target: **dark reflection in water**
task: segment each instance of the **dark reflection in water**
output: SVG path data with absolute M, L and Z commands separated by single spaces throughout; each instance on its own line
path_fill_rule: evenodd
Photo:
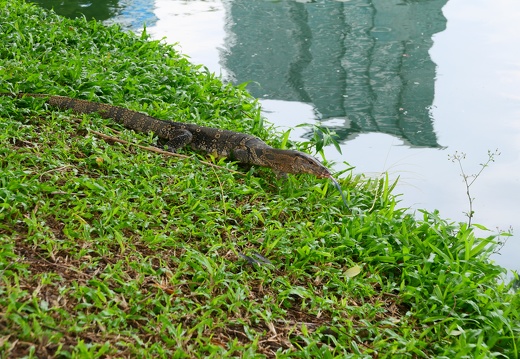
M 428 53 L 433 43 L 432 35 L 445 29 L 446 20 L 441 11 L 447 0 L 406 1 L 400 0 L 356 0 L 345 2 L 324 0 L 311 2 L 234 0 L 227 4 L 228 27 L 227 50 L 223 55 L 223 62 L 237 83 L 252 81 L 248 88 L 254 96 L 269 99 L 306 102 L 314 106 L 317 117 L 323 119 L 340 119 L 342 123 L 331 128 L 345 140 L 365 132 L 380 132 L 397 136 L 411 146 L 439 147 L 429 111 L 434 99 L 435 66 Z
M 84 16 L 89 20 L 94 19 L 111 23 L 118 23 L 125 28 L 133 30 L 139 30 L 143 28 L 143 24 L 150 26 L 154 25 L 157 19 L 153 11 L 154 0 L 29 0 L 47 9 L 52 9 L 60 15 L 71 18 Z
M 106 20 L 116 15 L 116 9 L 118 9 L 118 4 L 119 0 L 40 0 L 30 0 L 34 3 L 36 3 L 47 9 L 54 9 L 59 14 L 66 17 L 72 18 L 84 16 L 88 19 Z

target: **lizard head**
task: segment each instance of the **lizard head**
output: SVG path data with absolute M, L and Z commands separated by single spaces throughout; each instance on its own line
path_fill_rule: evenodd
M 250 163 L 272 168 L 273 170 L 288 173 L 298 174 L 303 173 L 311 174 L 319 178 L 327 178 L 331 180 L 340 193 L 344 204 L 348 210 L 349 207 L 342 189 L 340 185 L 327 168 L 323 165 L 314 157 L 302 152 L 291 150 L 285 150 L 273 148 L 266 146 L 268 147 L 257 148 L 248 153 L 250 157 L 248 159 Z
M 330 171 L 315 158 L 305 153 L 293 150 L 272 149 L 261 151 L 263 152 L 261 156 L 266 162 L 267 166 L 282 172 L 296 174 L 305 173 L 314 175 L 319 178 L 332 178 Z
M 293 161 L 292 166 L 296 171 L 295 173 L 307 173 L 312 174 L 319 178 L 331 178 L 331 174 L 329 170 L 314 157 L 302 152 L 296 151 L 290 151 L 294 153 Z

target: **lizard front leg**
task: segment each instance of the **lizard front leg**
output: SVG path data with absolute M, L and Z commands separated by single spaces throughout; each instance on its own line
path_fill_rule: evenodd
M 171 128 L 164 131 L 160 131 L 156 133 L 159 138 L 159 143 L 163 146 L 167 146 L 167 150 L 170 152 L 175 152 L 179 149 L 184 147 L 192 142 L 193 136 L 189 130 L 185 129 L 171 129 Z

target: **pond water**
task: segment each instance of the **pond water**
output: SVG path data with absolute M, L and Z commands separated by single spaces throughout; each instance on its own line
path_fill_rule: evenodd
M 190 57 L 192 62 L 202 64 L 226 79 L 238 83 L 250 81 L 249 91 L 260 99 L 267 119 L 283 129 L 306 123 L 316 123 L 335 131 L 339 136 L 342 155 L 332 147 L 325 150 L 327 158 L 337 162 L 336 170 L 351 164 L 355 172 L 377 177 L 387 171 L 392 179 L 399 179 L 395 193 L 401 193 L 400 205 L 414 211 L 420 209 L 439 210 L 442 217 L 465 222 L 469 204 L 459 165 L 449 160 L 450 155 L 466 153 L 462 164 L 466 174 L 477 174 L 488 158 L 488 151 L 500 153 L 470 186 L 475 222 L 494 230 L 520 229 L 520 45 L 520 2 L 516 0 L 306 0 L 295 1 L 203 0 L 77 0 L 74 6 L 65 6 L 63 1 L 38 0 L 45 6 L 52 6 L 64 15 L 73 16 L 80 12 L 103 21 L 120 23 L 138 33 L 146 22 L 148 32 L 155 38 L 178 44 L 176 48 Z M 520 237 L 513 232 L 503 249 L 493 258 L 507 269 L 520 270 Z M 296 128 L 291 133 L 294 140 L 309 138 L 308 128 Z

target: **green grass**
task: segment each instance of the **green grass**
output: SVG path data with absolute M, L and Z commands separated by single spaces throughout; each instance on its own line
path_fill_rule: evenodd
M 369 179 L 346 172 L 341 180 L 352 212 L 345 212 L 339 196 L 329 182 L 304 175 L 278 179 L 268 170 L 238 168 L 235 164 L 221 161 L 216 169 L 200 162 L 207 159 L 185 150 L 190 159 L 169 158 L 135 146 L 155 143 L 153 136 L 135 133 L 97 116 L 80 116 L 50 108 L 37 99 L 0 98 L 0 357 L 59 358 L 115 357 L 172 358 L 225 357 L 268 358 L 519 358 L 520 345 L 520 295 L 499 280 L 505 270 L 491 263 L 488 256 L 496 247 L 497 235 L 477 238 L 470 227 L 443 220 L 438 213 L 425 212 L 419 221 L 399 207 L 388 179 Z M 117 104 L 161 118 L 198 123 L 256 134 L 275 146 L 281 143 L 275 134 L 264 129 L 257 102 L 241 89 L 224 83 L 201 67 L 192 65 L 169 46 L 92 22 L 65 19 L 18 0 L 0 0 L 0 91 L 51 93 Z M 266 256 L 273 264 L 251 266 L 239 254 Z M 128 145 L 104 140 L 91 131 L 97 131 L 126 140 Z

